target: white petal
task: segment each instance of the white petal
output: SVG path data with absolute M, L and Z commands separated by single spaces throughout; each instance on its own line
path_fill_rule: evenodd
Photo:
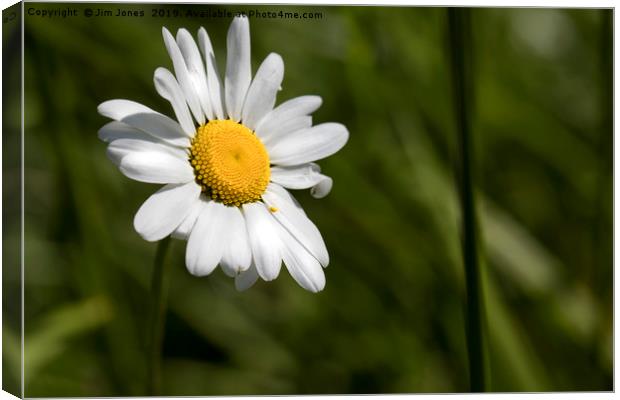
M 322 237 L 319 231 L 312 221 L 293 204 L 287 199 L 283 197 L 272 189 L 275 184 L 270 184 L 262 197 L 266 204 L 277 211 L 272 212 L 273 217 L 303 245 L 323 266 L 327 266 L 329 262 L 329 256 Z
M 155 70 L 154 77 L 154 82 L 156 90 L 162 97 L 170 102 L 172 106 L 178 121 L 185 132 L 188 136 L 192 136 L 196 130 L 186 102 L 185 97 L 177 81 L 170 71 L 162 67 L 160 67 Z
M 201 192 L 200 187 L 194 182 L 190 182 L 183 184 L 168 184 L 152 195 L 145 201 L 136 214 L 134 220 L 134 228 L 146 241 L 157 241 L 162 239 L 171 234 L 176 227 L 184 220 L 193 204 L 199 202 L 198 198 Z
M 298 116 L 309 115 L 318 109 L 322 104 L 322 99 L 320 96 L 312 95 L 304 95 L 285 101 L 277 107 L 270 113 L 270 117 L 277 119 L 286 119 Z M 269 121 L 265 121 L 266 124 Z
M 328 195 L 331 191 L 333 184 L 332 178 L 324 175 L 321 175 L 323 179 L 321 181 L 311 188 L 310 192 L 311 196 L 317 199 L 321 199 Z
M 199 200 L 194 202 L 190 208 L 187 215 L 178 227 L 173 231 L 171 236 L 177 239 L 187 240 L 195 224 L 195 223 L 207 201 L 203 194 L 202 196 L 199 197 Z
M 190 143 L 188 135 L 177 122 L 162 114 L 156 113 L 141 113 L 127 116 L 121 121 L 127 124 L 142 130 L 156 137 L 173 145 L 181 147 L 189 147 Z
M 137 139 L 146 141 L 162 143 L 161 141 L 143 131 L 132 127 L 122 122 L 116 121 L 111 121 L 103 126 L 98 132 L 99 139 L 105 142 L 111 142 L 117 139 Z
M 246 290 L 252 286 L 256 282 L 258 278 L 258 273 L 255 265 L 251 264 L 250 268 L 236 276 L 235 281 L 235 286 L 238 291 L 242 291 Z
M 226 207 L 227 217 L 227 231 L 228 239 L 224 249 L 220 265 L 226 274 L 233 277 L 248 269 L 251 263 L 252 255 L 248 240 L 248 235 L 243 215 L 238 207 Z
M 296 282 L 305 289 L 315 293 L 323 290 L 325 283 L 325 277 L 324 272 L 316 258 L 311 255 L 290 233 L 283 228 L 279 230 L 283 245 L 282 252 L 283 260 L 289 272 Z
M 119 168 L 123 174 L 130 178 L 141 182 L 166 184 L 167 183 L 186 183 L 194 180 L 194 175 L 193 170 L 188 162 L 171 155 L 160 152 L 148 151 L 141 151 L 128 154 L 123 157 L 120 163 Z
M 177 31 L 177 43 L 183 57 L 192 83 L 195 89 L 198 98 L 204 112 L 207 116 L 211 114 L 211 109 L 207 84 L 207 79 L 203 62 L 196 43 L 189 32 L 186 29 L 182 28 Z
M 296 207 L 299 212 L 306 215 L 301 205 L 293 196 L 290 192 L 278 184 L 272 183 L 269 186 L 270 191 L 275 193 L 282 199 L 287 200 L 291 204 Z
M 218 70 L 212 45 L 208 35 L 205 29 L 201 27 L 198 33 L 199 44 L 206 62 L 207 73 L 208 91 L 211 109 L 210 112 L 212 114 L 207 114 L 209 119 L 225 119 L 224 102 L 224 96 L 223 87 Z
M 261 278 L 267 281 L 277 278 L 281 265 L 281 243 L 278 232 L 278 223 L 272 217 L 264 204 L 260 202 L 243 204 L 243 213 L 245 217 L 249 240 L 254 262 L 257 268 L 258 273 Z
M 287 121 L 295 118 L 309 115 L 318 109 L 322 103 L 321 97 L 312 95 L 302 96 L 286 101 L 268 113 L 258 124 L 255 131 L 261 136 L 280 126 Z
M 225 100 L 226 108 L 231 119 L 238 122 L 241 118 L 241 114 L 246 95 L 251 81 L 251 58 L 249 22 L 247 17 L 236 17 L 231 24 L 227 37 L 227 59 L 225 79 Z
M 268 150 L 277 144 L 282 137 L 296 132 L 300 130 L 307 129 L 312 126 L 312 117 L 308 116 L 299 116 L 282 122 L 283 123 L 274 129 L 263 131 L 262 135 L 257 133 Z
M 221 258 L 223 251 L 226 237 L 220 233 L 225 228 L 226 224 L 224 205 L 209 200 L 205 205 L 190 234 L 186 250 L 186 265 L 190 273 L 197 276 L 203 276 L 208 275 L 215 269 Z
M 305 130 L 298 131 L 283 137 L 269 150 L 270 161 L 274 164 L 278 165 L 297 165 L 321 159 L 330 156 L 339 150 L 346 144 L 349 134 L 345 126 L 337 123 L 324 123 Z
M 162 33 L 165 45 L 173 63 L 174 71 L 185 98 L 194 117 L 199 124 L 203 124 L 205 121 L 203 112 L 201 108 L 199 99 L 194 86 L 184 59 L 182 54 L 175 40 L 170 32 L 164 27 L 162 27 Z
M 275 182 L 284 187 L 290 189 L 304 189 L 311 188 L 311 195 L 316 198 L 321 198 L 326 196 L 331 190 L 333 182 L 331 178 L 320 173 L 320 167 L 314 163 L 310 163 L 299 166 L 280 167 L 276 166 L 271 168 L 271 181 Z
M 113 100 L 109 100 L 102 103 L 98 106 L 98 111 L 100 115 L 119 121 L 132 114 L 155 112 L 152 109 L 139 103 L 130 100 L 120 99 L 115 99 Z
M 108 147 L 107 152 L 108 157 L 115 165 L 120 166 L 121 160 L 129 154 L 139 152 L 149 152 L 160 153 L 173 156 L 178 159 L 187 161 L 188 156 L 185 150 L 177 147 L 173 147 L 163 143 L 159 142 L 155 139 L 125 139 L 121 138 L 112 141 Z
M 121 122 L 143 131 L 161 140 L 176 146 L 189 147 L 190 144 L 188 135 L 176 121 L 145 106 L 132 101 L 119 99 L 106 101 L 98 106 L 98 112 L 102 115 Z
M 260 66 L 248 90 L 243 107 L 242 114 L 242 118 L 243 124 L 253 130 L 261 119 L 272 110 L 276 100 L 276 96 L 282 82 L 284 73 L 284 65 L 281 56 L 275 53 L 270 53 Z

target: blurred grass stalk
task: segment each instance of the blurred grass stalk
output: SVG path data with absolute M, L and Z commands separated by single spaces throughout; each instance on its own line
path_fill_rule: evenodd
M 147 394 L 151 396 L 160 395 L 161 385 L 161 358 L 166 309 L 169 268 L 166 267 L 165 257 L 170 245 L 170 236 L 159 241 L 154 261 L 151 288 L 151 306 L 146 335 L 147 337 L 146 367 L 147 371 Z
M 471 87 L 471 46 L 471 34 L 469 10 L 465 8 L 448 8 L 448 32 L 454 108 L 455 123 L 458 139 L 459 156 L 455 165 L 455 170 L 459 185 L 462 223 L 462 244 L 465 273 L 466 293 L 466 329 L 470 376 L 470 391 L 475 392 L 485 392 L 485 364 L 483 328 L 483 317 L 482 290 L 476 238 L 477 229 L 473 186 L 474 186 L 471 168 L 472 160 L 472 141 L 470 129 L 470 118 L 471 110 L 469 106 L 474 103 Z

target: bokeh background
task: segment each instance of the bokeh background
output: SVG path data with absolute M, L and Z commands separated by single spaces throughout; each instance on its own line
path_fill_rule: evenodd
M 270 6 L 94 5 L 25 3 L 26 10 L 77 8 L 80 16 L 66 19 L 25 16 L 25 396 L 128 396 L 145 394 L 145 340 L 151 271 L 156 245 L 142 240 L 132 228 L 133 214 L 157 186 L 127 180 L 106 158 L 104 144 L 97 139 L 97 131 L 107 120 L 96 113 L 97 104 L 114 97 L 131 99 L 173 116 L 169 103 L 157 95 L 152 82 L 154 69 L 172 66 L 161 39 L 161 28 L 208 28 L 220 67 L 224 71 L 226 32 L 231 18 L 152 18 L 152 10 L 309 11 L 322 13 L 322 18 L 299 20 L 251 18 L 253 71 L 271 50 L 283 55 L 285 78 L 278 101 L 305 94 L 321 94 L 325 103 L 314 116 L 315 122 L 339 121 L 349 127 L 350 141 L 340 153 L 319 163 L 336 184 L 327 199 L 315 200 L 305 191 L 295 194 L 321 231 L 331 255 L 325 291 L 312 295 L 296 285 L 284 268 L 276 282 L 258 284 L 241 294 L 220 270 L 205 278 L 192 277 L 184 267 L 185 242 L 173 241 L 168 262 L 173 263 L 163 353 L 163 395 L 202 395 L 458 392 L 469 388 L 464 328 L 464 283 L 460 249 L 458 201 L 453 168 L 456 149 L 445 8 Z M 476 190 L 482 242 L 490 382 L 492 391 L 549 391 L 612 390 L 612 10 L 480 8 L 472 10 L 474 87 L 473 110 Z M 4 320 L 4 386 L 19 381 L 19 326 Z M 19 250 L 19 214 L 5 213 L 5 255 Z M 144 10 L 145 17 L 84 18 L 86 8 Z M 5 293 L 19 293 L 19 279 L 5 271 Z M 5 169 L 5 182 L 18 183 L 19 169 Z M 18 165 L 18 152 L 5 150 L 5 165 Z M 12 59 L 5 68 L 19 68 L 19 59 Z

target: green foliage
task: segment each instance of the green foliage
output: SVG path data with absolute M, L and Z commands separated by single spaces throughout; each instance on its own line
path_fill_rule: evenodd
M 337 155 L 321 162 L 323 171 L 334 178 L 334 190 L 325 200 L 315 200 L 306 193 L 294 193 L 322 233 L 331 256 L 326 289 L 316 296 L 297 287 L 284 268 L 276 282 L 260 283 L 245 293 L 236 293 L 232 281 L 219 271 L 204 279 L 191 276 L 184 267 L 185 242 L 173 241 L 168 261 L 173 263 L 163 353 L 163 393 L 169 395 L 445 392 L 469 390 L 463 314 L 464 281 L 459 238 L 459 214 L 453 170 L 455 140 L 446 34 L 446 10 L 441 8 L 260 6 L 264 10 L 323 11 L 323 20 L 251 19 L 253 70 L 271 50 L 282 55 L 287 69 L 279 101 L 305 94 L 320 94 L 325 102 L 314 118 L 315 122 L 342 121 L 351 132 L 349 144 Z M 484 269 L 491 391 L 612 390 L 612 156 L 610 42 L 610 10 L 500 9 L 472 10 L 475 103 L 472 114 L 477 188 Z M 161 38 L 161 27 L 207 27 L 223 72 L 227 18 L 149 18 L 152 6 L 133 4 L 127 8 L 146 9 L 146 18 L 25 18 L 25 180 L 25 272 L 26 396 L 132 396 L 146 393 L 145 346 L 151 267 L 156 245 L 142 240 L 132 229 L 133 213 L 157 187 L 128 180 L 105 158 L 105 145 L 97 139 L 97 131 L 107 120 L 96 113 L 97 104 L 112 98 L 133 99 L 172 116 L 171 106 L 153 89 L 152 74 L 157 66 L 172 67 Z M 156 6 L 170 10 L 209 9 L 200 5 Z M 18 326 L 5 326 L 5 333 L 17 340 Z

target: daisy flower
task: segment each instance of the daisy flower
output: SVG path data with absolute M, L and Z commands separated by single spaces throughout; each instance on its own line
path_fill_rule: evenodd
M 176 120 L 130 100 L 110 100 L 99 105 L 98 113 L 113 120 L 100 129 L 99 138 L 108 143 L 107 155 L 125 176 L 138 181 L 164 185 L 143 203 L 134 218 L 134 228 L 146 241 L 157 241 L 169 236 L 187 240 L 186 265 L 190 273 L 197 276 L 207 276 L 219 265 L 228 276 L 234 277 L 237 290 L 247 289 L 260 278 L 268 282 L 277 278 L 283 263 L 298 284 L 309 291 L 318 292 L 326 286 L 323 268 L 329 264 L 329 256 L 320 232 L 287 189 L 308 189 L 316 199 L 327 195 L 332 186 L 332 179 L 322 174 L 315 161 L 330 156 L 342 148 L 348 140 L 348 130 L 340 123 L 325 123 L 313 126 L 311 114 L 320 107 L 322 100 L 317 96 L 303 96 L 291 99 L 274 108 L 283 78 L 284 66 L 281 56 L 271 52 L 261 64 L 252 80 L 249 24 L 246 17 L 234 18 L 228 32 L 226 68 L 223 81 L 218 71 L 211 42 L 204 27 L 198 31 L 198 45 L 186 29 L 179 29 L 175 39 L 166 28 L 162 29 L 164 42 L 171 59 L 174 72 L 158 67 L 153 75 L 156 91 L 171 104 Z

